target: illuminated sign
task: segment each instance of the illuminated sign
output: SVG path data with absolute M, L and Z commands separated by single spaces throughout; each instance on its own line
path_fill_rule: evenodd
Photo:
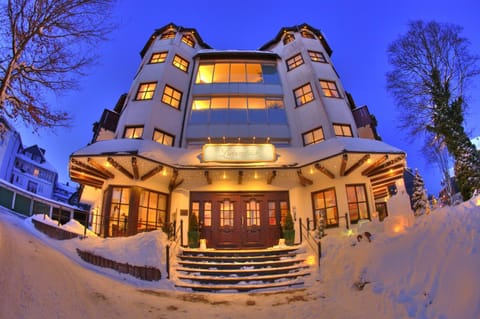
M 204 144 L 202 151 L 202 158 L 204 162 L 236 162 L 240 163 L 251 162 L 270 162 L 275 161 L 275 147 L 271 144 Z

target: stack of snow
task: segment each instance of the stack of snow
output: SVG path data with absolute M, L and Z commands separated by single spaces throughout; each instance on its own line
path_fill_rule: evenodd
M 428 318 L 480 318 L 480 277 L 478 273 L 480 269 L 480 196 L 457 206 L 440 208 L 427 215 L 422 215 L 416 218 L 414 224 L 410 227 L 401 226 L 394 231 L 387 231 L 374 233 L 372 242 L 357 240 L 356 236 L 344 237 L 326 237 L 322 240 L 324 249 L 321 268 L 321 281 L 325 291 L 329 291 L 331 295 L 344 296 L 346 302 L 359 309 L 360 313 L 375 315 L 382 313 L 385 318 L 397 317 Z

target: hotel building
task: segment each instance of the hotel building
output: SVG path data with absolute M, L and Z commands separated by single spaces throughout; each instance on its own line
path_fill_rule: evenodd
M 92 229 L 102 236 L 128 236 L 144 231 L 161 228 L 167 223 L 182 221 L 186 227 L 190 214 L 197 216 L 207 247 L 244 249 L 269 247 L 278 244 L 287 211 L 292 214 L 299 239 L 300 222 L 312 229 L 321 219 L 328 230 L 351 228 L 360 222 L 382 219 L 396 209 L 389 203 L 398 191 L 404 192 L 403 173 L 406 165 L 404 152 L 379 140 L 375 130 L 375 121 L 366 106 L 358 107 L 343 86 L 331 60 L 332 50 L 320 30 L 306 24 L 282 28 L 275 37 L 257 50 L 216 50 L 206 44 L 195 29 L 169 24 L 154 31 L 141 51 L 140 65 L 128 93 L 123 95 L 112 110 L 105 110 L 94 128 L 94 134 L 91 144 L 71 154 L 69 170 L 71 179 L 82 185 L 81 201 L 90 204 Z

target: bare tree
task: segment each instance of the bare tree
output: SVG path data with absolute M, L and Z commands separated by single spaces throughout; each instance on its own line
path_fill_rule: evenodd
M 68 126 L 72 117 L 66 112 L 54 109 L 48 102 L 48 94 L 61 94 L 78 87 L 78 78 L 94 60 L 95 46 L 112 30 L 111 15 L 113 0 L 9 0 L 1 7 L 0 21 L 0 114 L 13 118 L 20 118 L 35 130 L 44 127 Z
M 472 78 L 480 74 L 480 70 L 478 66 L 479 57 L 469 52 L 469 41 L 461 36 L 462 28 L 456 25 L 433 22 L 414 21 L 409 24 L 409 28 L 406 34 L 401 36 L 390 45 L 387 52 L 393 70 L 387 73 L 387 88 L 392 93 L 401 112 L 401 127 L 409 131 L 410 137 L 417 137 L 423 132 L 427 136 L 434 135 L 445 143 L 449 153 L 455 158 L 455 172 L 463 197 L 468 198 L 476 188 L 480 187 L 480 157 L 476 154 L 466 133 L 463 126 L 465 110 L 467 106 L 466 90 Z

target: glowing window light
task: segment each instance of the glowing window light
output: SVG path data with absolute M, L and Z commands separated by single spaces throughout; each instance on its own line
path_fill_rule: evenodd
M 316 264 L 316 259 L 314 255 L 309 255 L 306 259 L 306 261 L 305 261 L 307 265 L 312 266 Z

